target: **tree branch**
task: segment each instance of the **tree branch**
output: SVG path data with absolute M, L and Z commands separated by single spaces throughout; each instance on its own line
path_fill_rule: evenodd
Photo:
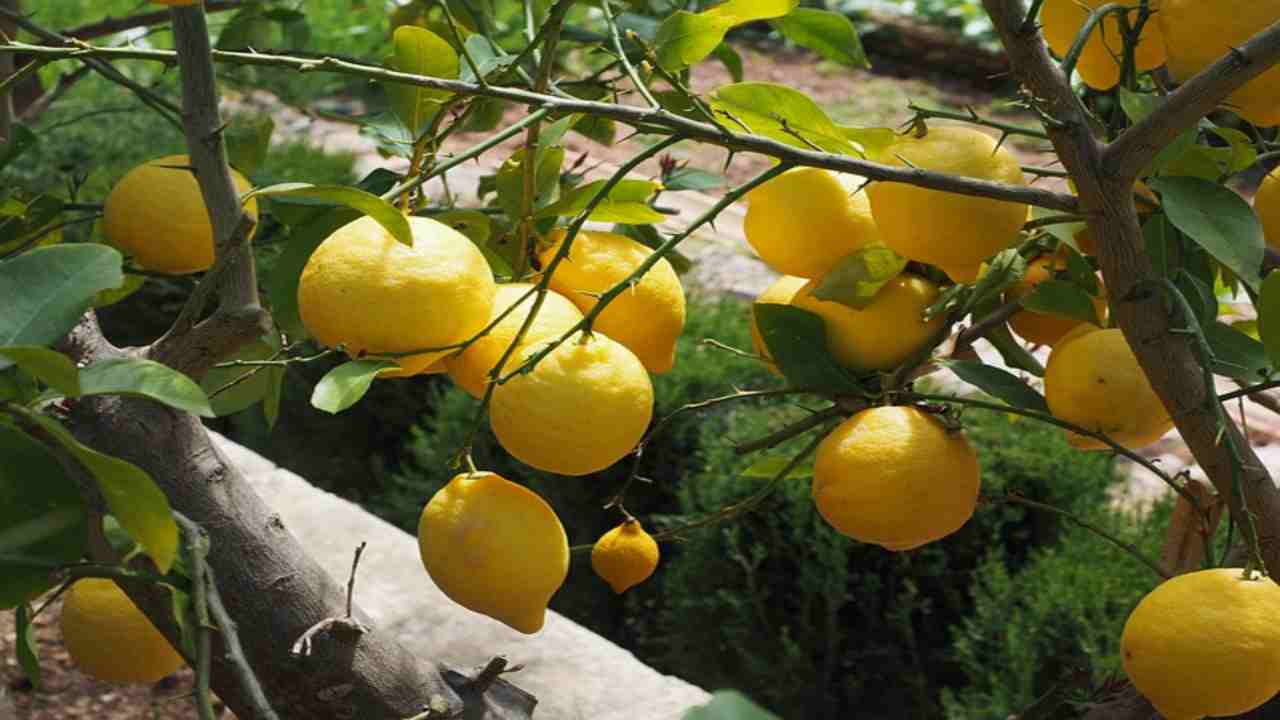
M 62 32 L 63 37 L 84 41 L 89 41 L 123 32 L 128 30 L 164 24 L 171 19 L 168 9 L 149 12 L 115 18 L 109 17 L 99 21 L 79 26 Z M 204 7 L 206 13 L 214 13 L 237 8 L 246 4 L 246 0 L 205 0 Z
M 1134 178 L 1171 142 L 1181 133 L 1193 127 L 1200 119 L 1213 110 L 1233 92 L 1280 61 L 1280 22 L 1277 22 L 1193 77 L 1169 95 L 1160 107 L 1120 135 L 1103 153 L 1103 160 L 1109 173 L 1122 178 Z
M 796 165 L 816 167 L 860 175 L 871 180 L 905 183 L 946 192 L 1029 204 L 1070 213 L 1080 210 L 1075 196 L 1036 188 L 887 165 L 845 155 L 803 149 L 754 134 L 727 133 L 709 123 L 692 120 L 663 109 L 645 108 L 536 93 L 520 88 L 472 83 L 399 72 L 380 67 L 331 57 L 310 58 L 264 53 L 213 51 L 212 58 L 218 62 L 290 69 L 301 72 L 329 72 L 378 81 L 399 83 L 449 91 L 458 95 L 491 97 L 565 113 L 579 112 L 619 121 L 647 132 L 677 135 L 734 150 L 759 153 Z M 174 52 L 132 47 L 111 48 L 92 46 L 77 48 L 49 47 L 19 43 L 0 44 L 0 53 L 27 53 L 50 60 L 80 59 L 143 60 L 173 64 Z
M 15 118 L 12 94 L 13 87 L 6 87 L 0 94 L 0 150 L 4 149 L 11 137 L 13 123 Z M 15 59 L 13 55 L 0 56 L 0 81 L 8 84 L 9 78 L 15 74 Z M 7 39 L 14 39 L 16 35 L 16 26 L 11 20 L 0 21 L 0 35 Z M 0 0 L 0 9 L 14 13 L 18 11 L 18 0 Z

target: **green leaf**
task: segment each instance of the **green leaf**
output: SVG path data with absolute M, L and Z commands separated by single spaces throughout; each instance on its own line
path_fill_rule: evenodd
M 114 358 L 95 362 L 80 371 L 80 386 L 82 395 L 125 395 L 149 398 L 177 409 L 203 417 L 215 417 L 204 392 L 196 382 L 184 374 L 157 362 L 135 358 Z
M 746 478 L 771 480 L 778 476 L 791 462 L 793 458 L 786 455 L 774 454 L 761 457 L 740 473 L 740 477 Z M 785 479 L 793 480 L 806 479 L 812 477 L 814 470 L 812 460 L 801 463 L 786 474 Z
M 659 188 L 657 183 L 644 180 L 622 180 L 615 184 L 605 199 L 599 202 L 588 217 L 592 221 L 634 224 L 661 223 L 666 217 L 649 206 L 648 201 Z M 559 200 L 536 213 L 535 218 L 576 216 L 583 211 L 609 181 L 599 180 L 579 186 L 561 196 Z
M 1174 271 L 1173 259 L 1178 255 L 1178 232 L 1163 213 L 1154 214 L 1144 225 L 1143 230 L 1144 250 L 1149 258 L 1156 273 L 1163 277 L 1170 277 Z
M 79 370 L 69 357 L 50 349 L 36 346 L 16 346 L 0 348 L 0 356 L 6 357 L 24 371 L 66 396 L 74 397 L 80 394 Z
M 41 671 L 38 655 L 38 648 L 31 613 L 31 608 L 24 603 L 16 607 L 15 625 L 16 653 L 19 666 L 30 681 L 33 688 L 38 691 L 41 685 Z
M 62 238 L 63 232 L 51 229 L 59 225 L 65 204 L 61 199 L 50 195 L 41 195 L 26 199 L 10 197 L 5 204 L 8 212 L 0 213 L 0 256 L 8 255 L 20 250 L 57 244 Z
M 447 79 L 458 79 L 460 70 L 458 54 L 445 40 L 427 29 L 412 25 L 403 25 L 395 30 L 393 37 L 393 56 L 389 66 L 401 72 Z M 415 138 L 426 129 L 452 94 L 448 92 L 400 83 L 388 82 L 384 84 L 392 109 Z
M 510 219 L 515 220 L 520 219 L 524 204 L 524 176 L 525 150 L 522 148 L 509 157 L 499 169 L 495 179 L 498 203 Z M 536 151 L 534 191 L 530 209 L 536 211 L 553 202 L 558 194 L 560 173 L 566 151 L 560 147 L 547 147 Z M 571 122 L 566 124 L 565 131 L 571 126 Z
M 295 339 L 306 339 L 309 335 L 300 318 L 297 301 L 298 284 L 305 265 L 316 248 L 336 230 L 359 217 L 358 212 L 345 208 L 333 208 L 313 214 L 310 220 L 290 228 L 287 242 L 270 275 L 266 278 L 265 285 L 273 319 L 277 327 Z
M 772 21 L 772 25 L 785 37 L 800 46 L 811 50 L 824 58 L 853 68 L 866 69 L 870 67 L 859 37 L 850 19 L 842 13 L 814 8 L 798 7 L 785 16 Z
M 1205 326 L 1206 338 L 1213 352 L 1213 373 L 1233 378 L 1245 386 L 1266 380 L 1273 374 L 1273 362 L 1263 344 L 1238 329 L 1220 322 L 1214 322 Z
M 682 716 L 682 720 L 780 720 L 777 716 L 755 704 L 737 691 L 727 690 L 713 692 L 712 699 L 706 704 L 690 709 Z
M 311 400 L 312 406 L 328 413 L 335 414 L 352 406 L 364 396 L 379 372 L 398 367 L 397 363 L 389 360 L 374 358 L 366 358 L 350 361 L 336 367 L 325 375 L 315 387 Z
M 728 16 L 710 15 L 706 13 L 694 14 L 681 9 L 663 19 L 655 38 L 657 60 L 660 66 L 670 72 L 678 72 L 706 58 L 721 44 L 727 31 L 734 25 L 734 19 Z
M 9 140 L 0 150 L 0 170 L 5 167 L 38 143 L 39 137 L 23 124 L 13 124 L 11 131 L 11 136 Z
M 663 189 L 670 191 L 681 191 L 692 190 L 699 191 L 715 189 L 724 186 L 725 178 L 721 175 L 694 168 L 683 167 L 675 170 L 668 174 L 663 184 Z
M 870 128 L 854 126 L 837 125 L 842 135 L 853 144 L 862 156 L 872 158 L 879 156 L 893 144 L 897 141 L 897 133 L 891 128 L 874 127 Z
M 833 392 L 857 392 L 858 387 L 830 353 L 827 346 L 825 324 L 819 316 L 789 305 L 756 303 L 753 307 L 756 323 L 767 349 L 787 381 L 793 386 Z
M 273 430 L 279 418 L 282 396 L 286 374 L 283 370 L 270 376 L 270 382 L 267 393 L 263 401 L 263 412 L 268 431 Z
M 1214 127 L 1209 130 L 1227 143 L 1229 148 L 1216 148 L 1227 151 L 1223 154 L 1223 174 L 1236 174 L 1252 166 L 1257 161 L 1258 153 L 1252 139 L 1242 131 L 1232 128 Z
M 1263 282 L 1257 303 L 1258 321 L 1258 329 L 1261 341 L 1270 360 L 1273 365 L 1280 367 L 1280 271 L 1271 271 Z
M 260 8 L 255 5 L 251 5 L 235 13 L 226 24 L 219 35 L 216 48 L 222 50 L 265 49 L 271 46 L 273 37 L 271 24 L 263 15 Z
M 120 286 L 123 281 L 122 258 L 119 252 L 103 245 L 75 244 L 38 248 L 0 263 L 0 329 L 0 346 L 36 345 L 47 346 L 64 336 L 76 323 L 99 291 Z M 0 370 L 12 364 L 7 358 L 0 358 Z
M 664 243 L 665 239 L 652 224 L 638 225 L 616 224 L 612 227 L 611 232 L 625 235 L 650 248 L 655 250 Z M 671 250 L 663 256 L 678 274 L 683 274 L 692 269 L 693 264 L 691 259 L 677 250 Z
M 711 53 L 725 68 L 734 82 L 742 82 L 745 78 L 743 61 L 740 54 L 728 43 L 721 41 Z
M 572 125 L 572 130 L 604 146 L 611 146 L 615 140 L 617 127 L 613 120 L 592 115 L 583 115 Z
M 882 245 L 873 245 L 858 250 L 839 261 L 834 268 L 825 275 L 813 289 L 812 295 L 821 300 L 838 302 L 847 306 L 860 310 L 871 304 L 884 284 L 901 273 L 908 261 Z
M 471 57 L 475 62 L 480 75 L 487 78 L 511 65 L 517 56 L 508 53 L 497 47 L 486 37 L 481 34 L 474 34 L 466 38 L 464 45 Z M 476 82 L 476 76 L 469 63 L 463 61 L 461 65 L 461 70 L 458 78 L 466 82 Z
M 984 337 L 998 352 L 1005 364 L 1009 367 L 1024 370 L 1038 377 L 1044 377 L 1045 370 L 1036 357 L 1029 352 L 1025 346 L 1014 337 L 1006 323 L 989 331 Z
M 27 416 L 39 424 L 63 446 L 94 478 L 110 512 L 134 540 L 138 542 L 152 559 L 161 573 L 168 573 L 177 555 L 179 535 L 167 498 L 146 472 L 129 462 L 100 453 L 80 443 L 59 423 L 51 418 L 37 414 Z
M 92 307 L 96 309 L 113 305 L 131 296 L 145 285 L 148 276 L 130 274 L 125 276 L 123 282 L 119 287 L 102 290 L 95 295 L 92 301 Z
M 799 0 L 728 0 L 728 1 L 707 9 L 704 14 L 732 18 L 736 24 L 765 20 L 784 16 L 793 11 L 799 5 Z
M 986 272 L 974 283 L 974 290 L 965 307 L 966 313 L 978 306 L 994 301 L 1003 293 L 1025 275 L 1027 266 L 1026 259 L 1019 254 L 1016 248 L 1009 248 L 996 254 L 990 261 Z
M 87 517 L 79 489 L 50 450 L 31 437 L 9 425 L 0 422 L 0 529 L 0 575 L 4 580 L 0 585 L 0 609 L 9 609 L 23 604 L 56 585 L 56 579 L 48 569 L 4 561 L 3 556 L 18 557 L 57 565 L 75 562 L 82 556 L 87 540 Z
M 261 115 L 253 117 L 235 116 L 224 133 L 230 165 L 247 176 L 255 173 L 265 160 L 270 148 L 270 143 L 275 127 L 274 120 L 268 115 Z
M 1260 221 L 1246 201 L 1229 189 L 1203 179 L 1184 177 L 1162 177 L 1151 180 L 1152 187 L 1162 195 L 1163 207 L 1171 223 L 1256 291 L 1260 282 L 1259 276 L 1265 245 Z
M 1081 287 L 1066 281 L 1055 279 L 1047 279 L 1035 285 L 1032 291 L 1018 301 L 1022 306 L 1032 312 L 1061 316 L 1097 325 L 1099 322 L 1092 296 Z
M 210 369 L 201 380 L 200 387 L 207 394 L 214 415 L 221 417 L 245 410 L 266 397 L 273 382 L 273 376 L 285 372 L 282 366 L 233 366 L 223 368 L 215 367 Z M 260 339 L 243 347 L 226 360 L 261 361 L 270 359 L 278 349 L 265 339 Z
M 392 235 L 401 244 L 412 246 L 413 240 L 410 227 L 403 213 L 396 207 L 376 195 L 354 187 L 335 185 L 313 185 L 305 183 L 282 183 L 254 190 L 244 196 L 241 202 L 246 202 L 251 197 L 261 196 L 297 198 L 318 200 L 351 208 L 371 217 Z
M 779 84 L 755 82 L 748 82 L 722 86 L 712 93 L 709 103 L 714 111 L 729 128 L 736 126 L 745 132 L 762 135 L 786 144 L 809 149 L 815 146 L 825 151 L 846 154 L 856 154 L 857 150 L 842 131 L 814 101 L 800 91 Z
M 1050 412 L 1044 397 L 1016 376 L 1002 369 L 975 361 L 957 360 L 942 363 L 963 381 L 1012 406 L 1046 413 Z

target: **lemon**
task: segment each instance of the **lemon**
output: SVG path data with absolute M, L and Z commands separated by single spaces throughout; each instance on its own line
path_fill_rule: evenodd
M 748 192 L 743 231 L 748 241 L 764 262 L 778 272 L 808 278 L 818 278 L 827 273 L 844 257 L 879 238 L 866 193 L 859 189 L 865 180 L 857 176 L 833 173 L 825 169 L 805 167 L 789 170 Z
M 511 344 L 532 309 L 535 299 L 530 293 L 536 286 L 526 283 L 513 283 L 498 286 L 490 322 L 519 302 L 520 306 L 509 313 L 485 335 L 477 340 L 460 353 L 449 356 L 444 362 L 451 378 L 475 398 L 482 398 L 489 380 L 489 373 Z M 573 303 L 555 291 L 548 291 L 538 312 L 522 340 L 522 344 L 558 337 L 582 320 L 582 313 Z M 514 367 L 513 356 L 504 367 L 509 370 Z
M 1126 622 L 1120 641 L 1124 669 L 1135 686 L 1167 720 L 1195 720 L 1207 716 L 1233 716 L 1247 712 L 1270 700 L 1280 689 L 1280 605 L 1280 586 L 1268 578 L 1257 576 L 1247 578 L 1241 568 L 1218 568 L 1179 575 L 1159 585 L 1140 601 Z
M 908 273 L 904 273 L 887 282 L 867 307 L 858 310 L 838 302 L 821 300 L 811 295 L 818 281 L 810 281 L 793 298 L 791 305 L 817 314 L 824 320 L 828 348 L 834 358 L 848 368 L 859 372 L 892 370 L 924 348 L 943 327 L 944 317 L 936 317 L 926 322 L 922 313 L 940 296 L 937 286 L 924 278 Z
M 420 554 L 427 573 L 444 594 L 463 607 L 488 616 L 526 634 L 536 633 L 544 624 L 547 604 L 566 579 L 570 560 L 567 536 L 559 519 L 543 498 L 526 488 L 491 472 L 460 473 L 431 497 L 421 513 L 418 529 Z
M 679 279 L 669 261 L 662 257 L 637 282 L 611 302 L 595 320 L 593 327 L 628 347 L 650 372 L 661 373 L 671 370 L 675 361 L 676 342 L 685 324 L 685 296 Z M 626 236 L 614 233 L 581 231 L 574 239 L 569 255 L 556 269 L 549 286 L 569 299 L 585 314 L 596 305 L 598 295 L 607 291 L 628 277 L 654 253 L 651 249 Z M 558 251 L 567 232 L 561 229 L 548 234 L 549 246 L 541 254 L 541 262 L 545 268 Z
M 1275 169 L 1263 180 L 1255 198 L 1254 207 L 1263 227 L 1264 236 L 1268 245 L 1274 249 L 1280 249 L 1280 169 Z
M 1216 3 L 1199 0 L 1161 0 L 1159 12 L 1155 14 L 1164 35 L 1168 56 L 1168 69 L 1176 81 L 1185 81 L 1275 22 L 1280 21 L 1280 0 L 1250 0 L 1246 2 Z M 1227 104 L 1246 120 L 1258 126 L 1280 125 L 1280 66 L 1275 66 L 1249 82 L 1229 96 Z
M 1014 243 L 1027 217 L 1028 205 L 962 195 L 917 187 L 902 183 L 876 182 L 867 189 L 873 215 L 884 243 L 903 257 L 951 269 L 975 268 L 992 255 Z M 989 136 L 975 129 L 963 127 L 934 126 L 922 138 L 913 134 L 900 138 L 885 151 L 884 163 L 1016 185 L 1025 185 L 1018 159 Z
M 645 368 L 631 351 L 621 344 L 598 332 L 587 336 L 577 333 L 555 348 L 528 373 L 519 374 L 495 388 L 491 396 L 490 423 L 499 443 L 511 456 L 536 469 L 566 475 L 584 475 L 607 468 L 632 451 L 648 427 L 653 412 L 653 388 Z M 527 345 L 513 368 L 541 349 L 541 342 Z
M 117 683 L 154 683 L 178 670 L 186 663 L 166 639 L 112 580 L 88 578 L 76 581 L 67 593 L 62 607 L 60 625 L 67 652 L 78 668 L 86 674 L 103 681 Z
M 1119 83 L 1124 55 L 1124 41 L 1118 16 L 1114 13 L 1107 16 L 1092 32 L 1079 57 L 1076 68 L 1085 83 L 1098 90 L 1107 90 Z M 1039 18 L 1045 38 L 1051 49 L 1061 58 L 1067 53 L 1091 11 L 1107 4 L 1107 0 L 1046 0 L 1041 9 Z M 1165 49 L 1162 35 L 1156 20 L 1159 2 L 1154 2 L 1156 10 L 1144 25 L 1139 42 L 1133 54 L 1137 70 L 1142 71 L 1159 67 L 1165 63 Z M 1136 13 L 1129 13 L 1130 22 L 1136 20 Z
M 1095 432 L 1103 433 L 1125 448 L 1139 448 L 1159 440 L 1174 425 L 1168 413 L 1153 389 L 1121 331 L 1117 329 L 1102 329 L 1085 324 L 1072 331 L 1055 345 L 1047 363 L 1044 381 L 1045 396 L 1050 410 L 1056 417 Z M 1104 442 L 1068 432 L 1068 440 L 1073 446 L 1083 449 L 1111 449 Z
M 1052 346 L 1084 321 L 1060 315 L 1036 312 L 1024 309 L 1013 315 L 1009 322 L 1010 328 L 1023 339 L 1035 344 Z M 1040 256 L 1029 262 L 1026 274 L 1006 292 L 1006 302 L 1018 301 L 1030 294 L 1040 283 L 1053 278 L 1055 271 L 1065 268 L 1065 261 L 1047 256 Z M 1106 305 L 1099 297 L 1092 297 L 1096 315 L 1100 319 L 1105 317 Z
M 754 312 L 754 305 L 769 304 L 776 304 L 789 305 L 798 292 L 807 284 L 807 279 L 799 277 L 784 275 L 778 279 L 756 298 L 751 314 L 749 327 L 753 347 L 757 355 L 764 359 L 767 367 L 774 375 L 781 375 L 770 354 L 757 325 Z
M 184 274 L 207 270 L 213 263 L 215 255 L 212 225 L 188 156 L 172 155 L 153 160 L 133 168 L 114 185 L 105 201 L 103 227 L 108 242 L 132 257 L 138 265 L 150 271 L 172 274 Z M 232 179 L 237 191 L 243 195 L 251 189 L 248 180 L 232 169 Z M 251 199 L 245 209 L 257 220 L 257 199 Z
M 650 577 L 657 567 L 660 552 L 658 544 L 635 519 L 628 519 L 599 538 L 592 548 L 591 561 L 593 570 L 612 587 L 616 594 L 620 594 Z
M 408 217 L 413 237 L 412 247 L 400 243 L 372 218 L 365 216 L 339 228 L 318 246 L 303 269 L 298 288 L 299 313 L 306 328 L 320 343 L 333 348 L 341 344 L 350 356 L 408 351 L 459 344 L 481 330 L 490 319 L 496 288 L 492 274 L 482 253 L 466 236 L 441 223 L 422 217 Z M 451 351 L 444 350 L 397 358 L 400 369 L 382 374 L 388 377 L 411 376 L 429 368 Z
M 879 544 L 890 550 L 908 550 L 942 538 L 963 527 L 975 510 L 980 485 L 978 457 L 961 432 L 948 430 L 936 417 L 912 407 L 889 406 L 864 409 L 835 428 L 818 446 L 811 489 L 818 511 L 827 522 L 844 535 L 863 542 Z

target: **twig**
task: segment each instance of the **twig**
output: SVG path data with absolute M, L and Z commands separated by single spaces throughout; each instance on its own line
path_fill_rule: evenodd
M 1004 136 L 1015 135 L 1030 137 L 1048 141 L 1048 134 L 1040 129 L 1001 122 L 980 116 L 972 106 L 966 106 L 966 113 L 958 113 L 937 109 L 925 108 L 911 101 L 907 106 L 916 116 L 909 123 L 919 120 L 935 118 L 955 120 L 999 130 Z
M 225 651 L 237 678 L 260 720 L 279 720 L 250 665 L 239 639 L 236 624 L 226 609 L 219 592 L 214 571 L 206 565 L 205 570 L 207 581 L 209 610 L 219 630 Z
M 196 680 L 194 698 L 200 720 L 215 720 L 216 716 L 212 706 L 210 690 L 210 675 L 212 655 L 212 630 L 208 602 L 208 577 L 206 573 L 209 544 L 207 536 L 199 526 L 185 518 L 179 522 L 186 537 L 190 577 L 192 581 L 192 606 L 190 610 L 195 622 L 195 642 L 196 654 L 194 666 Z
M 347 588 L 345 617 L 331 617 L 323 619 L 304 632 L 292 646 L 291 653 L 296 659 L 311 656 L 314 638 L 323 633 L 334 633 L 348 636 L 364 634 L 370 632 L 370 628 L 353 617 L 353 600 L 356 574 L 361 556 L 368 543 L 363 541 L 355 549 Z
M 170 15 L 166 9 L 116 18 L 108 17 L 103 20 L 79 26 L 62 32 L 62 36 L 84 41 L 88 41 L 134 29 L 163 24 L 169 21 Z M 237 8 L 245 4 L 247 0 L 204 0 L 205 13 L 215 13 Z
M 735 446 L 735 452 L 739 455 L 744 455 L 774 447 L 782 443 L 799 436 L 838 417 L 848 414 L 849 410 L 841 405 L 833 405 L 822 410 L 813 413 L 797 421 L 755 440 Z
M 357 547 L 354 553 L 352 565 L 347 588 L 346 607 L 346 616 L 349 620 L 353 614 L 353 603 L 354 589 L 357 571 L 361 556 L 367 545 L 367 541 L 362 541 Z
M 1092 10 L 1082 25 L 1069 49 L 1062 59 L 1061 68 L 1062 74 L 1069 78 L 1073 72 L 1080 57 L 1092 34 L 1109 14 L 1123 13 L 1127 11 L 1127 7 L 1120 3 L 1110 3 Z
M 627 75 L 631 79 L 632 83 L 651 108 L 660 108 L 661 104 L 656 100 L 628 57 L 622 43 L 619 29 L 609 4 L 610 0 L 600 0 L 600 6 L 609 30 L 610 38 L 615 52 Z

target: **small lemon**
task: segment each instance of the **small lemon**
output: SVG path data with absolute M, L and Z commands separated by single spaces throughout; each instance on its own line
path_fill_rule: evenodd
M 769 304 L 790 305 L 793 299 L 808 282 L 806 278 L 784 275 L 778 279 L 756 298 L 751 315 L 749 328 L 753 347 L 757 355 L 763 358 L 770 372 L 776 375 L 781 375 L 770 354 L 757 325 L 754 312 L 754 305 Z
M 1060 315 L 1036 312 L 1024 309 L 1013 315 L 1008 324 L 1017 335 L 1031 343 L 1052 346 L 1081 324 L 1082 320 Z M 1047 256 L 1040 256 L 1030 261 L 1026 274 L 1006 292 L 1005 299 L 1010 302 L 1021 300 L 1032 292 L 1041 283 L 1054 277 L 1054 271 L 1065 268 L 1065 261 Z M 1101 298 L 1094 296 L 1092 300 L 1097 318 L 1105 318 L 1106 304 Z
M 864 246 L 877 241 L 878 235 L 866 194 L 861 189 L 864 179 L 853 175 L 837 174 L 824 169 L 806 167 L 789 170 L 752 190 L 747 196 L 748 207 L 743 228 L 746 238 L 764 262 L 778 272 L 808 278 L 818 278 L 827 273 L 844 257 Z
M 1159 11 L 1154 14 L 1164 35 L 1168 56 L 1168 70 L 1176 81 L 1184 81 L 1223 57 L 1229 52 L 1280 19 L 1280 0 L 1248 0 L 1244 2 L 1218 3 L 1201 0 L 1161 0 Z M 1280 66 L 1274 66 L 1232 93 L 1226 102 L 1244 119 L 1258 126 L 1280 126 Z
M 1266 242 L 1271 248 L 1280 250 L 1280 169 L 1275 169 L 1263 180 L 1255 198 L 1254 208 L 1261 221 Z
M 1076 68 L 1084 82 L 1095 89 L 1107 90 L 1119 83 L 1124 53 L 1124 41 L 1118 16 L 1113 13 L 1104 18 L 1089 37 L 1078 60 Z M 1107 0 L 1046 0 L 1041 9 L 1039 18 L 1045 38 L 1051 49 L 1060 57 L 1067 53 L 1090 13 L 1105 4 Z M 1165 63 L 1165 49 L 1162 34 L 1155 19 L 1158 9 L 1144 25 L 1134 56 L 1137 69 L 1143 71 L 1159 67 Z M 1136 20 L 1136 13 L 1130 13 L 1130 21 Z
M 215 258 L 212 224 L 188 155 L 173 155 L 156 159 L 133 168 L 114 185 L 104 202 L 103 229 L 108 242 L 132 257 L 139 266 L 151 271 L 172 274 L 183 274 L 208 270 Z M 232 169 L 233 184 L 241 195 L 252 188 L 246 178 Z M 257 219 L 257 201 L 251 198 L 245 209 Z
M 662 257 L 632 286 L 612 301 L 595 320 L 593 327 L 628 347 L 650 372 L 661 373 L 671 370 L 675 361 L 676 342 L 683 330 L 685 319 L 685 296 L 679 279 L 669 261 Z M 614 233 L 580 231 L 574 240 L 569 255 L 556 269 L 549 286 L 569 299 L 585 314 L 596 305 L 598 295 L 607 291 L 631 275 L 653 254 L 653 250 L 626 236 Z M 567 232 L 561 229 L 548 234 L 549 246 L 542 252 L 540 259 L 545 269 L 559 249 Z
M 887 282 L 867 307 L 858 310 L 838 302 L 821 300 L 811 295 L 818 281 L 810 281 L 793 298 L 791 305 L 818 314 L 825 322 L 828 349 L 841 364 L 857 372 L 892 370 L 926 346 L 944 326 L 944 317 L 936 317 L 926 322 L 922 313 L 940 296 L 937 286 L 924 278 L 908 273 L 904 273 Z
M 658 565 L 660 552 L 658 544 L 635 519 L 628 519 L 599 538 L 592 548 L 591 563 L 595 572 L 611 586 L 615 593 L 620 594 L 650 577 Z
M 352 356 L 409 351 L 458 344 L 483 329 L 490 318 L 496 289 L 492 274 L 482 253 L 467 237 L 440 222 L 420 217 L 408 217 L 413 237 L 412 247 L 400 243 L 374 219 L 364 216 L 336 230 L 314 251 L 303 270 L 298 287 L 299 314 L 305 326 L 318 342 L 330 347 L 341 345 Z M 383 373 L 384 378 L 410 376 L 428 369 L 451 352 L 446 350 L 396 358 L 401 370 Z
M 607 468 L 632 451 L 643 436 L 652 418 L 654 394 L 648 373 L 634 354 L 621 344 L 600 333 L 585 336 L 578 332 L 541 359 L 531 371 L 515 375 L 494 389 L 491 397 L 490 424 L 501 446 L 515 458 L 534 468 L 564 475 L 584 475 Z M 543 342 L 526 345 L 513 368 L 541 349 Z
M 1055 345 L 1047 363 L 1044 381 L 1045 398 L 1051 411 L 1056 417 L 1093 431 L 1106 434 L 1115 442 L 1127 448 L 1139 448 L 1157 441 L 1174 425 L 1170 416 L 1153 389 L 1121 331 L 1082 324 L 1064 337 Z M 1083 449 L 1111 449 L 1104 442 L 1069 432 L 1068 440 L 1073 446 Z
M 526 488 L 489 471 L 458 474 L 429 500 L 422 511 L 418 528 L 418 541 L 424 568 L 443 593 L 464 608 L 489 616 L 527 635 L 537 632 L 544 624 L 547 604 L 566 579 L 570 560 L 567 536 L 559 519 L 543 498 Z
M 521 303 L 520 307 L 507 313 L 488 333 L 474 342 L 462 352 L 450 356 L 443 361 L 451 378 L 475 398 L 483 398 L 489 379 L 489 373 L 506 351 L 526 320 L 535 302 L 535 297 L 529 293 L 536 286 L 526 283 L 512 283 L 498 286 L 490 323 L 517 303 Z M 569 300 L 555 291 L 548 290 L 537 315 L 522 339 L 522 345 L 532 342 L 557 337 L 570 329 L 582 319 L 582 312 Z M 508 371 L 514 367 L 514 353 L 504 368 Z
M 160 632 L 112 580 L 87 578 L 75 582 L 67 593 L 62 607 L 60 625 L 67 652 L 80 670 L 97 679 L 114 683 L 154 683 L 178 670 L 186 663 Z
M 883 242 L 901 256 L 947 269 L 964 270 L 975 268 L 997 252 L 1014 244 L 1029 212 L 1025 204 L 973 197 L 922 188 L 902 183 L 876 182 L 867 189 L 873 215 Z M 983 132 L 968 127 L 934 126 L 922 137 L 912 134 L 900 138 L 885 150 L 883 161 L 889 164 L 1017 185 L 1025 184 L 1019 161 L 1012 153 Z
M 973 514 L 978 498 L 980 473 L 977 456 L 961 432 L 949 430 L 935 417 L 914 407 L 887 406 L 862 410 L 835 428 L 818 446 L 811 492 L 820 515 L 840 533 L 863 542 L 879 544 L 890 550 L 908 550 L 942 538 L 961 528 Z
M 1140 601 L 1126 622 L 1120 642 L 1124 671 L 1143 694 L 1167 720 L 1195 720 L 1207 716 L 1238 716 L 1261 705 L 1280 692 L 1280 600 L 1280 586 L 1267 577 L 1246 577 L 1241 568 L 1217 568 L 1180 575 L 1162 583 Z

